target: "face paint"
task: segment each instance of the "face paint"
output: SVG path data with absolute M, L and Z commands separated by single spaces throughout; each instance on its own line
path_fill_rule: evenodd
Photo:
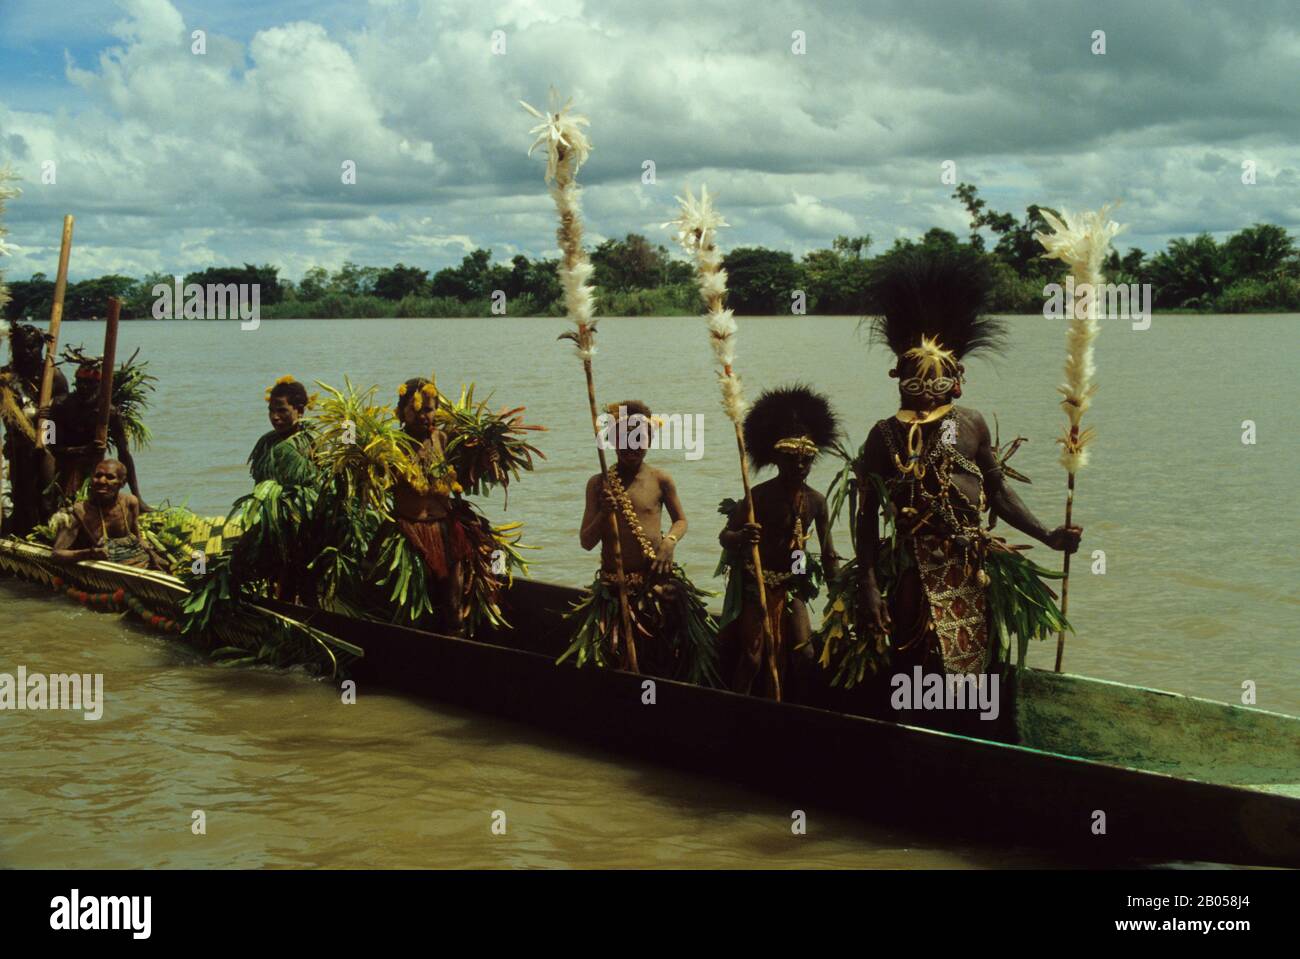
M 911 377 L 900 381 L 900 389 L 905 395 L 914 396 L 925 396 L 933 398 L 940 398 L 948 395 L 957 386 L 958 382 L 957 378 L 943 377 L 926 378 L 918 377 Z

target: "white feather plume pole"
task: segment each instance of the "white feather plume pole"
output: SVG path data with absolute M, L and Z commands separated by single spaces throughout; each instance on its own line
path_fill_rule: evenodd
M 544 114 L 521 100 L 521 105 L 541 122 L 529 130 L 536 138 L 529 150 L 529 156 L 540 146 L 546 150 L 547 164 L 545 177 L 560 217 L 557 240 L 562 253 L 562 260 L 558 270 L 568 316 L 575 328 L 564 336 L 574 341 L 578 359 L 589 362 L 596 352 L 594 340 L 597 321 L 594 317 L 594 296 L 590 284 L 593 267 L 582 245 L 583 230 L 577 173 L 590 154 L 591 145 L 582 127 L 590 124 L 586 117 L 571 113 L 572 99 L 559 106 L 557 93 L 553 88 L 550 92 L 550 111 Z
M 9 185 L 18 179 L 16 174 L 8 167 L 0 168 L 0 256 L 8 255 L 9 251 L 5 243 L 5 237 L 9 234 L 4 222 L 4 218 L 7 201 L 20 195 L 21 191 L 15 186 Z M 0 313 L 2 313 L 10 298 L 7 286 L 4 282 L 3 269 L 0 269 Z
M 1096 390 L 1093 344 L 1100 330 L 1098 323 L 1103 282 L 1102 264 L 1112 240 L 1123 228 L 1108 218 L 1110 206 L 1072 216 L 1063 212 L 1059 218 L 1047 210 L 1042 213 L 1053 232 L 1034 234 L 1045 249 L 1044 257 L 1059 259 L 1068 264 L 1077 294 L 1084 290 L 1084 304 L 1074 303 L 1066 334 L 1067 354 L 1064 369 L 1064 383 L 1058 387 L 1068 424 L 1058 442 L 1062 446 L 1061 463 L 1067 472 L 1066 527 L 1071 525 L 1076 473 L 1088 463 L 1088 448 L 1095 436 L 1094 429 L 1081 427 L 1082 415 L 1088 410 Z M 1064 556 L 1061 601 L 1062 616 L 1067 612 L 1070 558 L 1068 551 Z M 1063 628 L 1058 634 L 1055 670 L 1061 672 L 1065 634 Z
M 698 200 L 687 187 L 684 197 L 676 197 L 679 207 L 678 216 L 662 227 L 675 227 L 677 241 L 694 261 L 699 288 L 706 307 L 705 318 L 714 355 L 720 367 L 716 372 L 722 396 L 722 407 L 734 426 L 748 520 L 752 525 L 756 520 L 748 471 L 743 425 L 746 408 L 741 380 L 734 369 L 737 326 L 733 311 L 724 307 L 727 290 L 727 275 L 722 266 L 723 257 L 716 243 L 716 229 L 728 225 L 714 208 L 706 186 L 702 184 Z M 751 554 L 762 617 L 763 643 L 773 698 L 781 700 L 781 688 L 773 630 L 768 615 L 768 607 L 759 548 L 754 544 Z
M 706 307 L 705 317 L 713 350 L 720 368 L 717 373 L 722 394 L 722 404 L 728 418 L 737 425 L 742 424 L 746 409 L 740 377 L 734 371 L 737 326 L 733 311 L 723 306 L 727 291 L 727 273 L 722 267 L 722 255 L 716 244 L 716 229 L 728 225 L 713 207 L 706 186 L 702 186 L 698 201 L 688 187 L 684 197 L 678 197 L 679 216 L 662 227 L 676 227 L 676 240 L 695 263 L 699 288 Z
M 8 232 L 4 224 L 5 207 L 8 200 L 20 195 L 20 190 L 16 187 L 9 185 L 18 178 L 8 166 L 0 168 L 0 256 L 9 255 L 4 239 Z M 12 331 L 3 318 L 3 312 L 10 299 L 8 288 L 4 281 L 4 271 L 0 268 L 0 346 Z M 3 496 L 4 480 L 4 457 L 0 453 L 0 524 L 4 518 Z
M 1082 417 L 1089 407 L 1097 387 L 1093 380 L 1095 373 L 1093 343 L 1100 330 L 1097 320 L 1100 312 L 1103 261 L 1114 237 L 1123 227 L 1107 218 L 1110 207 L 1073 216 L 1062 212 L 1060 220 L 1049 211 L 1042 212 L 1053 232 L 1048 234 L 1038 233 L 1036 237 L 1046 250 L 1045 257 L 1060 259 L 1068 265 L 1074 280 L 1076 294 L 1082 288 L 1089 291 L 1083 311 L 1076 310 L 1070 318 L 1066 336 L 1067 353 L 1064 371 L 1066 380 L 1058 389 L 1063 397 L 1061 404 L 1069 422 L 1064 435 L 1059 441 L 1062 446 L 1061 463 L 1070 475 L 1076 473 L 1088 462 L 1088 447 L 1095 435 L 1093 429 L 1080 429 Z
M 553 87 L 550 91 L 549 111 L 544 114 L 521 100 L 521 105 L 540 122 L 528 131 L 536 137 L 529 150 L 530 157 L 539 146 L 546 150 L 547 163 L 545 177 L 559 215 L 557 240 L 563 256 L 558 271 L 563 291 L 567 315 L 574 326 L 559 337 L 572 341 L 584 369 L 590 417 L 601 471 L 608 487 L 608 467 L 598 419 L 593 369 L 597 320 L 594 316 L 594 296 L 590 283 L 594 268 L 582 245 L 583 230 L 577 173 L 591 153 L 591 144 L 582 128 L 590 123 L 586 117 L 571 113 L 572 99 L 560 104 L 557 92 Z M 609 525 L 612 538 L 624 646 L 623 666 L 635 674 L 639 669 L 623 563 L 622 541 L 617 516 L 610 510 Z

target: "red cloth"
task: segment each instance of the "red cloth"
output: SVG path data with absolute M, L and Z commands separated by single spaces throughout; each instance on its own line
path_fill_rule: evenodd
M 472 547 L 461 524 L 450 518 L 417 521 L 396 517 L 397 526 L 408 541 L 420 554 L 433 575 L 438 578 L 447 578 L 450 563 L 460 562 L 472 556 Z

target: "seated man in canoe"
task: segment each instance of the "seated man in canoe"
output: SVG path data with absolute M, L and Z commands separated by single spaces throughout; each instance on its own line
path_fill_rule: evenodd
M 899 380 L 900 410 L 872 427 L 855 468 L 859 500 L 852 582 L 835 584 L 820 637 L 827 643 L 822 658 L 846 687 L 887 662 L 892 676 L 911 675 L 916 665 L 926 673 L 973 675 L 988 670 L 1008 644 L 1008 630 L 1017 632 L 1021 642 L 1053 633 L 1063 623 L 1051 592 L 1038 577 L 1053 574 L 1032 564 L 990 531 L 997 517 L 1053 549 L 1074 552 L 1082 534 L 1080 526 L 1045 528 L 1006 482 L 1005 457 L 997 458 L 985 418 L 975 409 L 954 405 L 962 393 L 965 356 L 1000 345 L 1005 332 L 1000 321 L 982 314 L 992 279 L 979 253 L 908 251 L 884 259 L 870 293 L 882 315 L 874 321 L 876 333 L 898 357 L 891 375 Z M 887 536 L 879 534 L 883 510 Z M 991 513 L 989 527 L 981 521 L 984 511 Z
M 315 478 L 316 469 L 311 458 L 311 434 L 303 417 L 311 400 L 304 385 L 290 376 L 282 376 L 266 392 L 268 417 L 272 428 L 257 441 L 248 459 L 251 474 L 255 482 L 273 479 L 284 486 L 308 484 Z
M 816 456 L 837 439 L 837 417 L 825 397 L 801 385 L 763 392 L 744 419 L 744 438 L 749 457 L 755 469 L 776 465 L 778 476 L 752 487 L 754 522 L 749 522 L 746 501 L 725 500 L 721 508 L 730 518 L 718 539 L 724 550 L 721 566 L 727 568 L 727 592 L 720 624 L 720 645 L 736 658 L 730 688 L 741 693 L 756 692 L 769 698 L 797 699 L 815 665 L 807 603 L 816 597 L 824 573 L 834 576 L 837 566 L 828 521 L 826 497 L 806 484 Z M 756 545 L 760 555 L 771 649 L 767 644 L 752 552 Z M 822 561 L 808 554 L 807 543 L 815 527 Z
M 616 463 L 605 473 L 589 478 L 579 540 L 585 551 L 601 546 L 601 565 L 588 597 L 570 613 L 575 637 L 560 661 L 574 656 L 579 666 L 589 661 L 697 683 L 716 684 L 716 625 L 703 603 L 707 594 L 690 582 L 673 558 L 676 545 L 687 531 L 687 521 L 673 480 L 667 472 L 644 462 L 655 428 L 650 409 L 642 401 L 630 400 L 609 406 L 607 434 L 617 448 Z M 631 635 L 625 633 L 619 588 L 625 588 Z M 616 541 L 621 548 L 623 583 L 619 582 Z M 667 533 L 662 533 L 662 516 L 666 508 L 671 525 Z
M 49 411 L 49 418 L 54 427 L 53 440 L 46 447 L 53 454 L 58 487 L 64 505 L 75 501 L 83 485 L 106 453 L 106 448 L 95 440 L 99 419 L 102 364 L 101 358 L 87 356 L 79 349 L 64 351 L 63 360 L 75 363 L 74 387 L 70 393 L 53 401 Z M 141 509 L 149 509 L 143 503 L 129 440 L 132 435 L 139 441 L 148 436 L 139 419 L 139 399 L 133 387 L 153 388 L 145 382 L 153 377 L 141 376 L 128 360 L 115 374 L 113 402 L 109 409 L 107 439 L 117 459 L 127 471 L 127 482 L 134 497 L 141 501 Z M 123 403 L 123 394 L 130 391 L 129 400 Z
M 54 477 L 54 463 L 49 453 L 37 447 L 38 411 L 46 335 L 33 325 L 14 324 L 10 334 L 13 361 L 0 369 L 0 419 L 4 426 L 3 454 L 13 509 L 4 519 L 3 533 L 25 536 L 49 517 L 42 494 Z M 52 400 L 60 400 L 69 393 L 66 376 L 55 367 Z
M 70 563 L 86 560 L 104 560 L 141 568 L 160 570 L 165 568 L 165 563 L 144 541 L 139 526 L 140 502 L 134 495 L 121 491 L 127 480 L 127 468 L 118 460 L 106 459 L 96 464 L 90 479 L 89 498 L 77 502 L 69 509 L 55 517 L 56 535 L 51 556 L 58 561 Z

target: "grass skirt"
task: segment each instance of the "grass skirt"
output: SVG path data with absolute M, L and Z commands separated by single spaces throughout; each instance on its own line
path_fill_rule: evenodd
M 641 672 L 702 685 L 717 686 L 717 625 L 704 603 L 712 594 L 701 589 L 689 580 L 680 566 L 674 566 L 671 576 L 647 578 L 640 574 L 628 574 L 628 588 L 632 630 Z M 612 577 L 602 572 L 595 578 L 586 597 L 565 616 L 574 637 L 558 663 L 573 658 L 579 667 L 590 662 L 602 667 L 621 665 L 626 647 L 617 587 Z

